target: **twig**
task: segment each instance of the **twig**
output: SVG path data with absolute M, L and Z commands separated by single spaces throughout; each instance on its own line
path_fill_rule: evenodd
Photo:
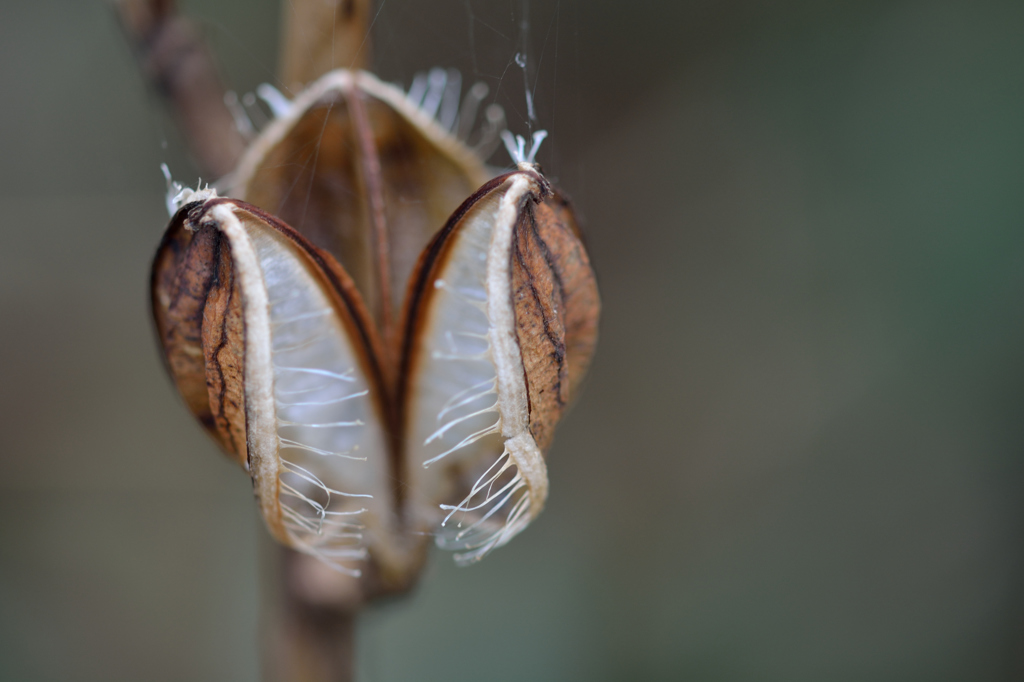
M 121 22 L 135 49 L 140 66 L 149 80 L 167 101 L 177 120 L 201 173 L 211 178 L 221 177 L 232 169 L 243 151 L 245 143 L 224 100 L 224 91 L 214 61 L 199 32 L 191 22 L 177 15 L 174 0 L 117 0 L 116 4 Z
M 354 678 L 354 635 L 356 610 L 359 602 L 358 595 L 338 589 L 339 585 L 354 585 L 353 581 L 336 574 L 312 557 L 281 547 L 279 551 L 278 575 L 273 576 L 274 592 L 264 659 L 264 679 L 268 682 L 351 682 Z

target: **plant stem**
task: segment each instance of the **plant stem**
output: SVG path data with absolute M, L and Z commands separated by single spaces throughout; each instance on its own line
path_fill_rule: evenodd
M 276 593 L 270 600 L 270 627 L 265 631 L 264 674 L 265 682 L 351 682 L 354 678 L 354 641 L 356 608 L 345 594 L 338 590 L 332 576 L 321 571 L 331 571 L 314 559 L 286 548 L 275 548 L 278 558 L 276 575 L 271 576 Z
M 194 24 L 176 13 L 174 0 L 118 0 L 117 9 L 122 24 L 136 52 L 138 61 L 149 81 L 165 98 L 173 111 L 201 173 L 212 180 L 229 172 L 242 154 L 245 143 L 224 100 L 224 90 L 212 55 Z

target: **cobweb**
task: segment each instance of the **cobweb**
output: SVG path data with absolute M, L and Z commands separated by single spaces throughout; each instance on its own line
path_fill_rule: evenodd
M 376 0 L 367 48 L 371 56 L 370 70 L 383 80 L 408 90 L 418 76 L 438 67 L 459 71 L 464 93 L 476 83 L 486 84 L 488 93 L 480 110 L 493 103 L 503 107 L 510 132 L 529 138 L 534 129 L 546 129 L 549 135 L 538 160 L 553 181 L 568 170 L 560 161 L 562 129 L 569 135 L 582 116 L 579 105 L 580 46 L 580 0 L 433 0 L 419 3 L 406 0 Z M 255 95 L 261 83 L 267 83 L 292 96 L 277 77 L 277 55 L 282 11 L 287 11 L 291 0 L 247 3 L 244 13 L 230 0 L 216 3 L 180 0 L 180 9 L 199 22 L 219 61 L 226 87 L 237 93 L 239 100 L 249 95 L 246 110 L 256 125 L 273 114 Z M 167 161 L 186 184 L 196 180 L 176 171 L 181 158 L 163 138 L 161 144 Z M 512 165 L 505 151 L 499 146 L 487 162 L 499 168 Z

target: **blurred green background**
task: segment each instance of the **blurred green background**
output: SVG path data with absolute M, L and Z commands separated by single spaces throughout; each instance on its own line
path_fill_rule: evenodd
M 582 210 L 605 301 L 600 349 L 586 390 L 562 426 L 550 459 L 551 495 L 547 510 L 523 535 L 476 567 L 459 569 L 437 552 L 417 593 L 366 613 L 358 634 L 360 679 L 366 682 L 456 680 L 807 680 L 1020 680 L 1024 671 L 1024 2 L 837 2 L 563 0 L 529 5 L 529 54 L 541 125 L 551 132 L 540 159 Z M 0 5 L 0 554 L 0 680 L 258 680 L 260 569 L 266 541 L 245 476 L 215 450 L 180 404 L 158 360 L 146 308 L 148 262 L 166 221 L 158 164 L 167 160 L 179 180 L 196 180 L 180 137 L 139 74 L 109 5 L 101 1 L 1 0 Z M 443 64 L 490 83 L 516 132 L 525 132 L 522 73 L 515 66 L 522 2 L 386 0 L 373 29 L 375 59 L 382 78 L 408 84 L 417 71 Z M 226 82 L 241 93 L 274 78 L 279 7 L 274 0 L 191 1 L 181 4 L 200 23 L 221 59 Z

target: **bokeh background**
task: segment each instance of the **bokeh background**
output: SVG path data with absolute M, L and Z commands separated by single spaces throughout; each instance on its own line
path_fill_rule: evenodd
M 1024 680 L 1024 3 L 975 0 L 817 2 L 563 0 L 528 4 L 528 57 L 541 125 L 552 132 L 540 159 L 581 208 L 605 303 L 599 354 L 584 393 L 561 428 L 550 460 L 551 498 L 545 513 L 523 535 L 476 567 L 460 570 L 438 552 L 416 594 L 366 613 L 357 636 L 361 681 L 456 680 L 807 680 Z M 196 180 L 181 139 L 138 72 L 108 3 L 94 0 L 1 0 L 0 16 L 0 679 L 16 681 L 258 680 L 261 558 L 267 542 L 244 475 L 214 449 L 180 404 L 158 360 L 146 308 L 147 265 L 166 220 L 158 163 L 168 162 L 179 180 Z M 523 75 L 516 65 L 523 2 L 385 0 L 373 30 L 373 51 L 382 78 L 408 84 L 417 71 L 444 64 L 491 85 L 516 132 L 525 132 Z M 242 93 L 274 78 L 280 8 L 275 0 L 182 1 L 221 58 L 225 81 Z

